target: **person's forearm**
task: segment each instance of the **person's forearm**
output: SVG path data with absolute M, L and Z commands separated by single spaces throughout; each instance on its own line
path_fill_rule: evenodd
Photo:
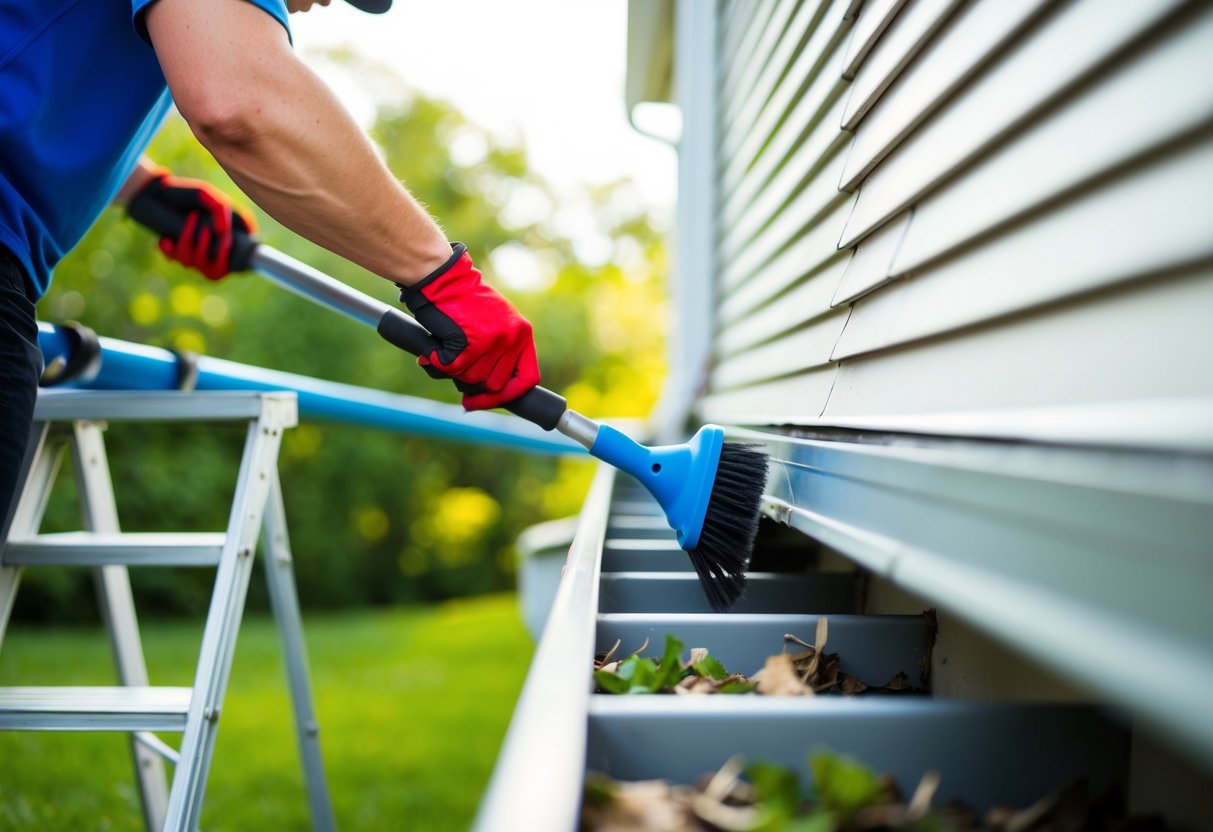
M 136 167 L 129 176 L 114 199 L 114 203 L 121 205 L 127 205 L 135 194 L 141 190 L 161 169 L 145 156 L 140 159 Z
M 294 56 L 278 23 L 256 7 L 241 0 L 214 0 L 223 11 L 185 0 L 160 0 L 148 13 L 149 30 L 177 105 L 199 139 L 254 202 L 289 229 L 397 283 L 414 283 L 449 259 L 451 250 L 443 232 L 387 169 L 364 134 L 324 83 Z M 198 55 L 210 62 L 212 48 L 226 53 L 207 64 L 210 76 L 197 72 Z M 223 59 L 230 53 L 242 56 L 236 65 Z

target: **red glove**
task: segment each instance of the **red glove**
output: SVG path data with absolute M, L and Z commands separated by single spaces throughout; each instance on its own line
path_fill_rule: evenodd
M 199 180 L 174 177 L 166 171 L 155 176 L 131 199 L 128 209 L 134 215 L 140 211 L 140 203 L 158 202 L 157 208 L 168 210 L 185 219 L 177 238 L 169 236 L 161 238 L 159 245 L 164 254 L 186 266 L 194 268 L 211 280 L 220 280 L 231 271 L 230 257 L 235 233 L 255 234 L 257 228 L 255 219 L 250 212 L 233 206 L 227 196 L 209 183 Z
M 402 287 L 401 298 L 416 318 L 442 346 L 417 361 L 434 377 L 451 377 L 464 393 L 463 406 L 468 410 L 492 409 L 520 397 L 540 382 L 540 376 L 531 325 L 507 299 L 483 282 L 463 244 L 454 243 L 452 257 L 442 267 L 411 287 Z

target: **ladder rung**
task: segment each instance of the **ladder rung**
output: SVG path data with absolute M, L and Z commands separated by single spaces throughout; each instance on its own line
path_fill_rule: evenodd
M 142 566 L 213 566 L 218 563 L 226 538 L 225 533 L 136 533 L 104 534 L 85 532 L 44 534 L 25 541 L 10 541 L 4 552 L 3 560 L 6 565 L 98 566 L 113 565 Z
M 0 687 L 0 729 L 20 730 L 97 731 L 184 731 L 192 690 L 185 687 L 50 687 Z

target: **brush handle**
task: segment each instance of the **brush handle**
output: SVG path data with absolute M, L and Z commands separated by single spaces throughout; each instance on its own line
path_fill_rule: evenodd
M 359 292 L 346 284 L 307 266 L 270 247 L 261 244 L 251 235 L 236 230 L 230 257 L 232 268 L 241 270 L 252 268 L 277 283 L 321 305 L 326 306 L 374 328 L 384 340 L 414 355 L 426 355 L 442 347 L 421 324 L 398 309 Z M 549 431 L 557 428 L 567 409 L 566 399 L 547 389 L 537 386 L 520 397 L 503 405 L 505 409 Z M 129 214 L 137 221 L 163 236 L 179 235 L 186 219 L 166 206 L 148 202 Z M 483 387 L 468 385 L 454 380 L 461 392 L 483 392 Z
M 128 212 L 131 217 L 162 237 L 176 239 L 180 237 L 189 213 L 178 212 L 169 206 L 151 199 L 133 200 L 127 207 Z M 234 228 L 232 244 L 229 254 L 229 267 L 231 271 L 244 271 L 251 268 L 254 254 L 260 242 L 256 237 Z
M 397 309 L 389 307 L 380 319 L 376 328 L 382 339 L 414 355 L 426 355 L 440 348 L 441 344 L 416 320 Z M 545 430 L 554 430 L 567 410 L 567 402 L 563 397 L 541 386 L 537 386 L 521 396 L 503 405 L 506 410 L 532 422 Z M 483 385 L 467 385 L 456 380 L 456 385 L 463 393 L 484 391 Z

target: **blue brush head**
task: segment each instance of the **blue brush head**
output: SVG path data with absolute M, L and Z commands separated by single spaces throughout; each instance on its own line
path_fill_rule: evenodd
M 662 508 L 671 527 L 676 531 L 679 544 L 683 550 L 691 551 L 698 546 L 715 481 L 725 432 L 717 425 L 705 425 L 686 444 L 648 448 L 607 425 L 602 425 L 590 450 L 591 455 L 635 477 L 653 494 Z

